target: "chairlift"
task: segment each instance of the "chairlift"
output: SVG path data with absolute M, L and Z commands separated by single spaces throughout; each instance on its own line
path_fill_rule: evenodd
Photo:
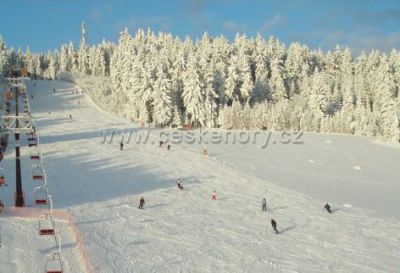
M 63 262 L 59 254 L 57 253 L 55 253 L 46 259 L 45 272 L 48 273 L 63 273 Z
M 8 185 L 6 183 L 6 181 L 5 176 L 3 172 L 3 170 L 4 169 L 0 168 L 0 187 Z
M 4 96 L 5 94 L 5 98 L 8 100 L 11 100 L 13 98 L 13 94 L 11 90 L 9 88 L 7 91 L 6 89 Z
M 0 200 L 0 214 L 1 212 L 4 208 L 5 206 L 2 200 Z
M 36 136 L 29 136 L 28 139 L 28 146 L 30 147 L 37 146 L 38 143 L 37 140 Z
M 36 134 L 34 132 L 30 132 L 28 135 L 28 141 L 31 141 L 36 140 Z
M 32 171 L 32 179 L 35 180 L 44 180 L 45 178 L 45 172 L 42 165 L 37 164 L 33 164 L 31 169 Z
M 48 204 L 48 190 L 46 185 L 40 185 L 42 186 L 35 187 L 34 192 L 35 204 L 40 205 L 44 205 Z
M 54 224 L 52 216 L 50 213 L 46 213 L 45 215 L 40 216 L 39 221 L 39 234 L 42 235 L 54 235 L 55 233 L 54 228 Z
M 60 247 L 59 245 L 58 251 L 47 257 L 45 265 L 45 273 L 63 273 L 63 262 L 60 253 Z M 57 235 L 59 235 L 58 232 Z
M 8 144 L 8 136 L 9 135 L 5 134 L 1 136 L 0 139 L 0 145 L 3 151 L 4 150 L 7 148 Z
M 39 150 L 38 151 L 37 147 L 34 147 L 34 148 L 30 150 L 30 158 L 33 160 L 40 160 L 41 158 Z

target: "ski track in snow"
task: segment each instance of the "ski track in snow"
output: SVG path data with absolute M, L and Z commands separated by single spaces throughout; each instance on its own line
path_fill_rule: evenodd
M 330 215 L 323 211 L 323 201 L 293 190 L 267 182 L 254 174 L 258 170 L 249 163 L 249 171 L 243 172 L 228 160 L 227 152 L 221 160 L 219 156 L 202 157 L 198 151 L 183 145 L 173 145 L 171 152 L 158 148 L 157 129 L 149 136 L 155 144 L 127 144 L 124 151 L 119 151 L 119 140 L 115 139 L 112 144 L 101 144 L 100 130 L 134 128 L 134 124 L 98 109 L 88 97 L 71 93 L 72 84 L 59 81 L 37 81 L 36 87 L 27 81 L 28 92 L 33 90 L 35 97 L 30 103 L 38 128 L 49 184 L 55 207 L 69 210 L 73 214 L 86 242 L 94 269 L 97 273 L 144 272 L 373 272 L 396 272 L 398 268 L 399 250 L 399 219 L 349 205 L 331 205 L 336 211 Z M 43 249 L 43 240 L 37 236 L 36 222 L 10 218 L 0 218 L 3 234 L 3 245 L 12 240 L 18 244 L 8 251 L 9 260 L 18 262 L 22 268 L 32 268 L 36 272 L 42 272 L 43 256 L 38 250 Z M 24 185 L 28 203 L 32 200 L 29 176 L 27 149 L 23 146 Z M 13 151 L 11 141 L 3 167 L 7 170 L 6 175 L 13 181 Z M 11 204 L 12 187 L 6 187 L 1 193 L 7 204 Z M 65 252 L 71 269 L 78 259 L 66 248 Z M 260 203 L 263 196 L 267 198 L 270 209 L 267 213 L 261 211 Z M 276 220 L 281 234 L 275 235 L 270 226 L 271 217 Z M 139 199 L 142 194 L 146 200 L 144 211 L 137 209 Z M 178 190 L 174 181 L 180 176 L 183 180 L 184 191 Z M 258 160 L 256 156 L 246 154 L 244 163 Z M 211 201 L 211 191 L 216 189 L 217 201 Z M 320 159 L 313 158 L 315 164 L 303 163 L 314 166 L 322 163 Z M 269 166 L 279 172 L 283 170 L 277 166 Z M 236 159 L 237 155 L 230 152 L 231 157 Z M 37 249 L 33 255 L 28 249 Z M 53 95 L 53 87 L 59 90 Z

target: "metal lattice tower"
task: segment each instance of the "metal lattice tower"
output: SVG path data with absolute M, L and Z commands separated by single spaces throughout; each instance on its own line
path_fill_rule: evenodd
M 86 47 L 86 24 L 84 20 L 82 23 L 82 31 L 81 46 L 80 45 L 81 49 L 85 49 Z

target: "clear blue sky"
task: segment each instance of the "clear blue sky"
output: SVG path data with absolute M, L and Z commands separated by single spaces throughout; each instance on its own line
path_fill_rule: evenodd
M 286 44 L 296 40 L 315 48 L 320 47 L 324 50 L 334 48 L 337 43 L 351 47 L 355 52 L 375 48 L 388 52 L 392 47 L 400 49 L 400 0 L 302 0 L 184 0 L 80 0 L 0 0 L 0 35 L 5 39 L 8 46 L 25 49 L 29 45 L 32 51 L 46 52 L 50 49 L 59 48 L 61 44 L 72 41 L 79 46 L 81 21 L 85 20 L 87 24 L 87 44 L 97 43 L 103 39 L 117 41 L 120 32 L 126 25 L 132 34 L 139 28 L 150 28 L 156 31 L 170 32 L 183 38 L 187 35 L 197 39 L 205 30 L 213 36 L 222 34 L 231 39 L 237 31 L 254 37 L 258 31 L 266 37 L 272 35 L 277 37 Z

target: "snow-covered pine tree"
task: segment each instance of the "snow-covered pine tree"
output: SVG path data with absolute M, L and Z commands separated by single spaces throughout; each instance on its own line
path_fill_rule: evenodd
M 197 58 L 190 56 L 188 60 L 188 66 L 184 78 L 184 87 L 182 95 L 185 109 L 185 118 L 191 123 L 195 125 L 200 125 L 204 126 L 206 122 L 206 112 L 204 108 L 204 85 L 200 78 L 198 70 L 196 66 L 197 62 Z

